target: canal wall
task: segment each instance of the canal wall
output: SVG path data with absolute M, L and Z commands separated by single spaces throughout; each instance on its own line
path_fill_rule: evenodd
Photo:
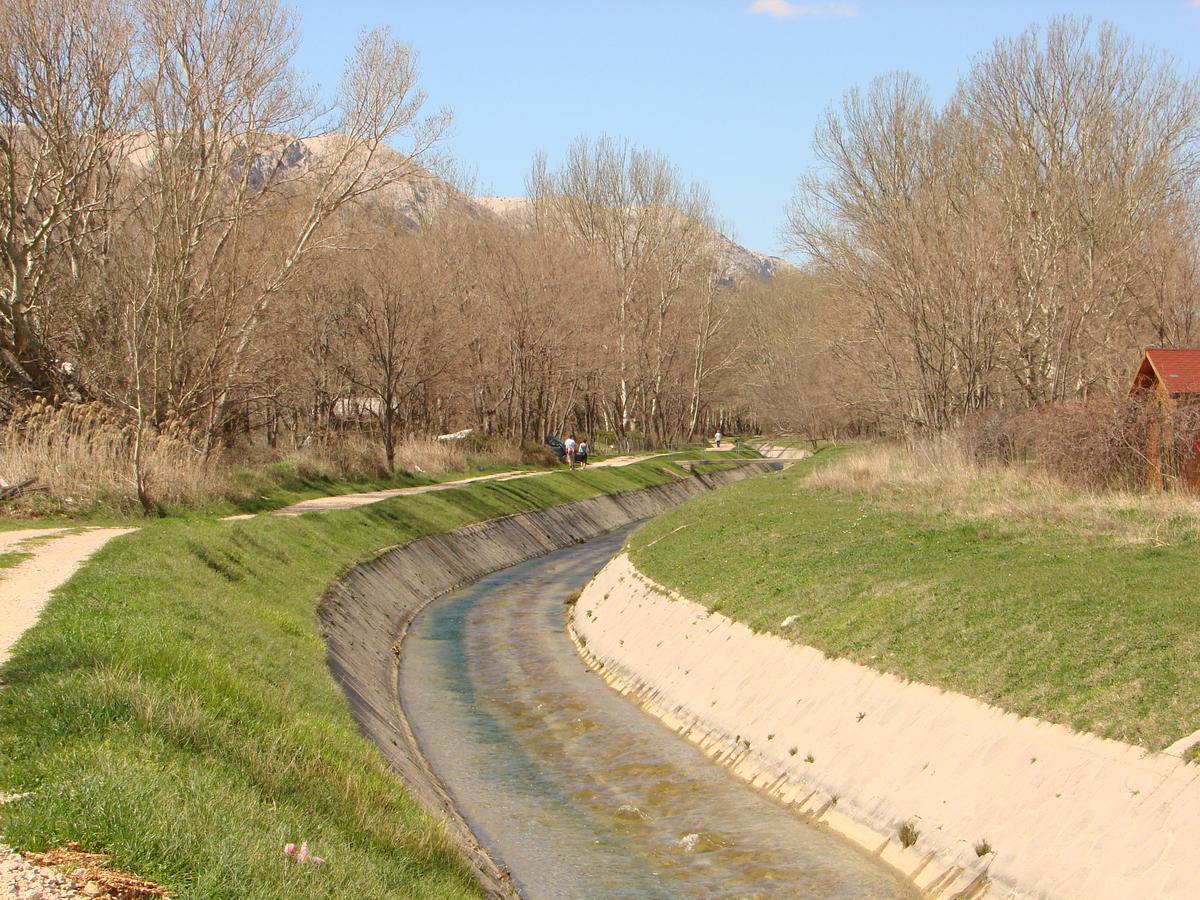
M 755 475 L 779 469 L 778 462 L 751 460 L 736 466 L 693 476 L 659 486 L 595 497 L 526 513 L 489 520 L 385 550 L 375 558 L 355 567 L 330 586 L 319 607 L 320 630 L 327 647 L 327 662 L 362 732 L 380 748 L 396 773 L 425 807 L 443 817 L 488 896 L 517 896 L 509 875 L 481 847 L 421 754 L 400 702 L 397 680 L 404 635 L 417 613 L 433 599 L 468 585 L 485 575 L 590 539 L 627 524 L 659 514 L 703 492 Z
M 1169 753 L 1156 753 L 1031 718 L 1022 718 L 962 695 L 904 680 L 744 626 L 678 595 L 647 579 L 623 553 L 607 565 L 585 589 L 575 606 L 570 629 L 582 656 L 607 682 L 751 783 L 884 858 L 931 896 L 1119 898 L 1194 896 L 1200 881 L 1200 856 L 1193 841 L 1200 821 L 1200 767 Z

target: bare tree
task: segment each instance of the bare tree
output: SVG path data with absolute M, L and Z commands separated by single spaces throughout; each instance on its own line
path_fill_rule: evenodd
M 166 352 L 153 406 L 157 413 L 193 419 L 204 413 L 205 447 L 211 449 L 235 402 L 262 323 L 272 306 L 315 254 L 339 245 L 339 234 L 328 227 L 341 207 L 422 174 L 420 163 L 448 124 L 444 112 L 420 119 L 423 97 L 416 88 L 416 65 L 411 51 L 382 30 L 365 33 L 347 65 L 334 111 L 322 115 L 291 69 L 295 42 L 294 15 L 275 0 L 159 0 L 144 7 L 148 104 L 138 223 L 152 235 L 144 289 L 155 317 L 155 342 Z M 406 140 L 405 152 L 396 152 L 387 143 Z
M 133 30 L 121 3 L 104 0 L 10 2 L 0 6 L 0 32 L 6 36 L 0 58 L 0 253 L 6 277 L 0 292 L 0 363 L 6 388 L 21 395 L 60 396 L 65 377 L 47 333 L 55 279 L 63 292 L 62 283 L 79 277 L 90 256 L 105 253 L 103 234 L 111 213 L 112 189 L 120 173 L 135 92 L 129 60 Z
M 675 167 L 663 156 L 602 135 L 599 139 L 578 138 L 569 148 L 562 168 L 550 173 L 543 158 L 536 158 L 528 184 L 540 226 L 566 233 L 609 260 L 617 276 L 614 287 L 616 357 L 618 371 L 615 419 L 622 433 L 628 431 L 634 418 L 635 393 L 642 399 L 643 427 L 651 427 L 656 419 L 666 352 L 666 322 L 673 302 L 685 280 L 707 255 L 711 241 L 712 217 L 708 195 L 697 186 L 685 184 Z
M 922 84 L 903 72 L 877 81 L 865 92 L 851 91 L 820 125 L 814 142 L 826 169 L 804 182 L 790 211 L 788 231 L 795 249 L 804 252 L 861 321 L 864 339 L 841 348 L 847 360 L 874 374 L 876 410 L 902 428 L 943 428 L 980 409 L 998 404 L 1033 405 L 1120 387 L 1129 361 L 1140 344 L 1192 333 L 1200 92 L 1195 80 L 1180 77 L 1169 62 L 1137 49 L 1112 28 L 1066 17 L 1002 42 L 977 60 L 944 110 L 934 109 Z
M 377 419 L 387 472 L 394 470 L 396 446 L 407 406 L 448 364 L 448 356 L 439 343 L 442 333 L 438 326 L 437 311 L 444 293 L 433 261 L 424 256 L 411 240 L 390 242 L 356 258 L 343 258 L 343 264 L 352 264 L 357 274 L 347 266 L 340 271 L 345 279 L 337 300 L 344 311 L 339 357 L 341 373 L 355 393 L 346 399 Z

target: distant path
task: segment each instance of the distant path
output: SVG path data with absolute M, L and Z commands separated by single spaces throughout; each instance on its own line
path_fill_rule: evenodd
M 65 534 L 62 528 L 0 532 L 0 552 L 28 552 L 32 556 L 9 569 L 0 569 L 0 665 L 7 660 L 12 646 L 26 629 L 34 624 L 53 591 L 68 580 L 84 561 L 115 537 L 138 530 L 134 528 L 93 528 Z
M 778 445 L 768 442 L 750 442 L 745 445 L 760 453 L 764 458 L 777 460 L 796 461 L 806 459 L 814 455 L 813 450 Z
M 272 511 L 271 515 L 286 516 L 297 516 L 305 513 L 347 509 L 371 504 L 395 497 L 413 495 L 452 489 L 471 483 L 487 481 L 505 481 L 544 476 L 560 470 L 555 469 L 538 471 L 514 471 L 476 476 L 458 480 L 418 486 L 313 498 Z M 665 453 L 648 456 L 619 456 L 589 464 L 586 468 L 622 467 L 637 462 L 672 455 Z M 224 517 L 226 521 L 254 518 L 254 513 Z

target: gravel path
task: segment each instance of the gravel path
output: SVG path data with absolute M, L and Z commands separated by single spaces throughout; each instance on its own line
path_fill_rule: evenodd
M 0 843 L 0 897 L 4 900 L 72 900 L 81 896 L 89 896 L 76 888 L 71 879 L 65 875 L 50 869 L 36 866 L 24 859 L 19 853 Z

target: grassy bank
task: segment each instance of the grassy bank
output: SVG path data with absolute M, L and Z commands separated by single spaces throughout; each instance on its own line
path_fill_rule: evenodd
M 445 453 L 428 452 L 430 441 L 409 447 L 407 465 L 400 465 L 390 474 L 369 459 L 332 461 L 315 455 L 297 454 L 257 464 L 231 465 L 219 459 L 202 466 L 194 462 L 168 489 L 152 478 L 149 490 L 161 516 L 254 514 L 316 497 L 425 485 L 496 472 L 547 468 L 543 461 L 522 460 L 520 451 L 465 453 L 452 449 Z M 41 523 L 85 522 L 94 523 L 126 522 L 145 518 L 133 493 L 132 481 L 121 468 L 108 470 L 109 459 L 89 457 L 64 467 L 72 477 L 67 484 L 62 478 L 43 481 L 49 489 L 0 506 L 0 528 L 15 527 L 13 521 L 35 518 Z
M 8 843 L 37 850 L 71 841 L 112 854 L 113 864 L 161 882 L 184 897 L 440 897 L 472 895 L 476 888 L 437 824 L 404 793 L 374 748 L 359 736 L 341 694 L 327 672 L 314 609 L 324 589 L 341 571 L 383 548 L 482 519 L 660 483 L 684 473 L 670 463 L 647 461 L 629 467 L 571 472 L 399 498 L 359 509 L 293 518 L 264 517 L 230 524 L 196 516 L 148 522 L 140 532 L 113 541 L 57 594 L 0 674 L 0 790 L 31 795 L 0 807 L 0 831 Z M 329 861 L 324 867 L 298 867 L 282 857 L 283 842 L 303 840 Z
M 1200 519 L 1191 500 L 1076 493 L 1018 471 L 952 469 L 887 450 L 871 450 L 821 466 L 830 453 L 778 475 L 748 480 L 656 518 L 634 538 L 633 559 L 648 575 L 741 622 L 901 676 L 959 691 L 1018 713 L 1037 716 L 1158 750 L 1200 727 L 1200 600 L 1193 589 L 1200 575 Z M 801 618 L 785 630 L 781 622 L 793 614 Z

